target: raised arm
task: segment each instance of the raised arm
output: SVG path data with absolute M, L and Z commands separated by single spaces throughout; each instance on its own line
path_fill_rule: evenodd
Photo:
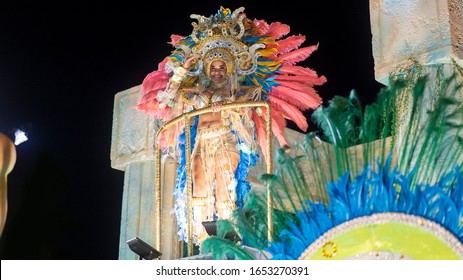
M 198 55 L 192 55 L 187 58 L 182 66 L 176 65 L 172 66 L 173 74 L 169 81 L 165 90 L 155 98 L 160 102 L 161 106 L 167 106 L 172 107 L 175 105 L 175 101 L 179 95 L 179 91 L 181 87 L 182 82 L 186 76 L 188 69 L 192 67 L 196 63 L 198 59 Z M 194 89 L 184 88 L 185 93 L 194 92 Z

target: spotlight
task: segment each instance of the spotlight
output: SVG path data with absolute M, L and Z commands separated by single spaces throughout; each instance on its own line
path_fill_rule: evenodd
M 209 236 L 216 236 L 217 234 L 217 228 L 216 221 L 203 221 L 202 224 L 206 230 Z M 233 231 L 230 231 L 225 234 L 224 238 L 234 242 L 240 241 L 241 240 L 237 234 Z
M 136 236 L 135 238 L 128 240 L 127 243 L 130 249 L 140 257 L 140 259 L 151 260 L 155 259 L 159 259 L 162 254 L 162 253 L 157 250 Z
M 15 132 L 15 139 L 14 144 L 17 146 L 22 143 L 28 140 L 28 138 L 25 132 L 19 129 L 18 128 Z
M 217 234 L 217 230 L 216 221 L 203 221 L 202 224 L 204 227 L 206 231 L 209 236 L 216 236 Z

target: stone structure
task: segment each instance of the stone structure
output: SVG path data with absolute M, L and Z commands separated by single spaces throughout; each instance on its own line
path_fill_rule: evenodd
M 124 183 L 119 251 L 119 259 L 138 259 L 137 255 L 131 251 L 125 241 L 138 237 L 154 247 L 156 230 L 155 213 L 156 204 L 155 189 L 155 172 L 156 168 L 155 159 L 155 134 L 159 129 L 160 123 L 155 119 L 133 108 L 141 97 L 139 89 L 140 85 L 115 94 L 111 154 L 111 164 L 113 168 L 124 171 Z M 167 229 L 162 231 L 162 240 L 169 245 L 162 248 L 162 258 L 170 259 L 172 255 L 179 255 L 180 250 L 174 229 L 176 225 L 173 214 L 167 211 L 162 216 L 161 224 Z M 167 209 L 173 204 L 173 179 L 175 178 L 176 162 L 166 161 L 162 169 L 165 186 L 163 190 L 161 201 L 166 205 L 161 206 Z
M 427 112 L 435 109 L 437 99 L 443 96 L 451 98 L 460 103 L 447 108 L 447 113 L 455 112 L 456 108 L 461 108 L 463 100 L 463 88 L 458 91 L 453 90 L 457 84 L 463 84 L 463 74 L 461 70 L 463 66 L 463 0 L 370 0 L 370 16 L 372 35 L 372 47 L 375 66 L 375 77 L 377 81 L 387 85 L 391 75 L 400 75 L 411 72 L 415 76 L 406 76 L 410 79 L 426 76 L 430 79 L 424 90 L 419 118 L 410 120 L 410 112 L 415 101 L 411 87 L 404 89 L 397 101 L 397 111 L 399 117 L 396 124 L 398 128 L 395 145 L 398 149 L 397 154 L 405 154 L 407 158 L 414 158 L 409 166 L 414 166 L 420 152 L 427 149 L 422 138 L 418 140 L 419 145 L 413 148 L 407 145 L 407 132 L 411 130 L 415 132 L 425 127 L 429 122 L 429 116 Z M 448 145 L 442 157 L 437 159 L 438 165 L 435 170 L 447 171 L 446 160 L 446 155 L 451 155 L 453 150 L 458 148 L 458 144 L 455 139 L 456 134 L 463 139 L 463 131 L 447 132 L 442 141 Z M 453 74 L 457 74 L 456 78 L 448 88 L 442 87 L 443 82 Z M 424 173 L 420 180 L 429 180 L 432 184 L 437 174 L 430 176 Z M 428 160 L 425 155 L 422 159 L 423 163 Z M 463 159 L 459 159 L 461 165 Z
M 375 77 L 380 83 L 387 84 L 390 73 L 395 71 L 411 58 L 415 59 L 419 64 L 424 65 L 451 63 L 451 59 L 456 59 L 462 66 L 463 52 L 463 0 L 458 0 L 370 0 L 370 18 L 372 34 L 372 47 L 375 66 Z

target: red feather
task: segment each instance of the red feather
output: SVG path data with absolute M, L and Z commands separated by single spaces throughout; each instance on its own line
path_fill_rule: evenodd
M 306 118 L 298 108 L 288 103 L 283 100 L 276 97 L 277 96 L 271 96 L 270 94 L 270 101 L 271 105 L 279 111 L 281 111 L 286 117 L 294 122 L 302 131 L 306 132 L 308 128 L 308 124 Z
M 272 38 L 278 39 L 286 35 L 290 32 L 290 28 L 289 25 L 278 22 L 274 22 L 269 25 L 269 29 L 268 30 L 265 34 L 267 36 L 274 37 Z
M 314 45 L 312 46 L 306 47 L 295 50 L 286 54 L 281 55 L 276 58 L 278 60 L 285 64 L 293 65 L 308 58 L 318 47 L 318 45 Z

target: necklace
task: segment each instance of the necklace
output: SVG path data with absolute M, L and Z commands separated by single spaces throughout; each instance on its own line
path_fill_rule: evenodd
M 220 83 L 216 83 L 212 82 L 210 85 L 211 90 L 212 89 L 216 89 L 223 88 L 225 86 L 226 82 L 227 81 L 225 81 Z

